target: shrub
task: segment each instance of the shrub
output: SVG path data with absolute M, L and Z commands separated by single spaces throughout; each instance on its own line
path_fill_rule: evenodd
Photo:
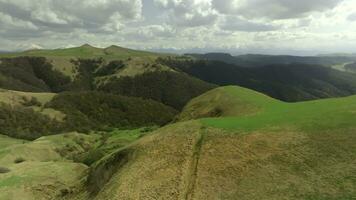
M 144 100 L 140 98 L 131 97 L 127 97 L 99 92 L 65 92 L 67 93 L 62 93 L 53 98 L 46 106 L 63 112 L 66 116 L 65 125 L 69 130 L 83 132 L 91 130 L 107 130 L 113 128 L 136 128 L 144 126 L 163 125 L 170 122 L 177 113 L 174 109 L 157 102 L 150 100 Z
M 178 110 L 182 109 L 188 101 L 195 97 L 200 95 L 216 87 L 215 85 L 205 82 L 182 73 L 170 72 L 151 72 L 133 77 L 112 78 L 105 83 L 99 86 L 98 90 L 121 95 L 127 96 L 140 97 L 146 99 L 151 99 L 172 107 Z
M 24 96 L 22 98 L 23 100 L 22 105 L 28 107 L 35 106 L 39 106 L 43 105 L 36 99 L 38 98 L 33 97 L 29 98 Z
M 20 157 L 19 157 L 15 159 L 14 162 L 16 164 L 22 163 L 26 161 L 24 158 Z
M 45 135 L 60 133 L 64 128 L 62 123 L 52 119 L 47 116 L 37 112 L 30 108 L 18 106 L 13 106 L 5 104 L 0 104 L 0 132 L 11 137 L 23 139 L 33 140 Z
M 3 173 L 7 173 L 11 171 L 11 170 L 5 167 L 0 167 L 0 174 Z

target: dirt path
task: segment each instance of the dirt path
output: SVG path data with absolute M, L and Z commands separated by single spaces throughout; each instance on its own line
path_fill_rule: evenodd
M 188 173 L 188 182 L 187 180 L 188 185 L 185 192 L 185 200 L 189 200 L 194 199 L 194 192 L 196 184 L 197 175 L 198 171 L 198 167 L 201 151 L 202 146 L 204 138 L 204 134 L 201 130 L 198 136 L 196 144 L 195 144 L 193 149 L 193 153 L 190 166 L 187 173 Z

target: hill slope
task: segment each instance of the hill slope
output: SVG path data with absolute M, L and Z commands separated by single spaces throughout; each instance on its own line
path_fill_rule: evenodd
M 82 186 L 82 193 L 67 196 L 68 200 L 75 197 L 82 199 L 115 199 L 122 198 L 133 199 L 137 198 L 144 199 L 279 199 L 352 199 L 356 194 L 355 169 L 356 127 L 356 102 L 354 97 L 297 103 L 284 103 L 247 89 L 233 86 L 213 90 L 193 100 L 182 112 L 192 110 L 191 105 L 195 108 L 197 113 L 204 113 L 206 108 L 225 106 L 221 101 L 216 101 L 217 97 L 227 103 L 237 101 L 236 105 L 232 105 L 231 109 L 221 109 L 221 116 L 226 115 L 230 117 L 210 118 L 176 123 L 160 129 L 132 144 L 105 157 L 91 167 L 87 184 Z M 256 112 L 246 112 L 245 105 L 249 108 L 256 108 Z
M 232 85 L 237 85 L 258 91 L 280 100 L 291 102 L 301 101 L 324 98 L 348 96 L 356 93 L 356 74 L 344 72 L 321 66 L 300 64 L 278 65 L 269 65 L 264 67 L 254 68 L 245 68 L 234 65 L 216 61 L 200 61 L 185 59 L 166 58 L 158 61 L 175 69 L 175 70 L 184 72 L 207 82 L 216 84 L 221 86 Z
M 186 54 L 189 56 L 200 59 L 215 61 L 220 61 L 245 67 L 262 67 L 267 65 L 290 64 L 296 64 L 294 63 L 313 65 L 322 65 L 328 67 L 352 62 L 356 60 L 355 56 L 338 55 L 316 56 L 301 56 L 279 55 L 266 55 L 250 54 L 235 56 L 229 54 L 219 53 L 209 53 L 207 54 Z

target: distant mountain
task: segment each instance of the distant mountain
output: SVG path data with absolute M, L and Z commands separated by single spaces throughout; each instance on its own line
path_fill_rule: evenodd
M 300 56 L 280 55 L 276 56 L 272 55 L 267 55 L 249 54 L 237 56 L 233 56 L 229 54 L 223 53 L 209 53 L 207 54 L 186 54 L 186 56 L 191 56 L 195 58 L 207 60 L 212 60 L 226 62 L 226 63 L 238 65 L 244 67 L 260 67 L 273 64 L 291 64 L 295 63 L 317 65 L 321 65 L 330 67 L 334 65 L 343 64 L 350 62 L 356 61 L 356 57 L 348 56 L 340 56 L 342 55 L 334 56 L 308 56 L 304 57 Z

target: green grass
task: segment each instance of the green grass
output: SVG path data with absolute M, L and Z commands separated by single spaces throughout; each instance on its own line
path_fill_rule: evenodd
M 9 58 L 25 56 L 36 57 L 45 57 L 51 62 L 55 69 L 61 72 L 72 79 L 74 79 L 77 74 L 76 67 L 71 61 L 79 58 L 82 59 L 95 59 L 102 58 L 108 63 L 115 60 L 126 60 L 126 68 L 118 73 L 117 76 L 131 76 L 155 69 L 150 68 L 146 69 L 145 65 L 155 63 L 155 60 L 159 57 L 164 57 L 169 55 L 150 52 L 129 49 L 117 46 L 111 46 L 107 48 L 99 48 L 88 45 L 83 45 L 83 46 L 71 48 L 64 49 L 40 50 L 31 50 L 22 52 L 14 53 L 0 54 L 0 58 Z M 164 70 L 169 67 L 160 66 Z
M 60 57 L 65 57 L 69 59 L 74 58 L 97 58 L 101 57 L 107 60 L 120 59 L 126 59 L 130 57 L 157 57 L 162 54 L 158 54 L 149 52 L 134 50 L 129 49 L 116 46 L 111 46 L 107 48 L 99 48 L 93 47 L 89 45 L 83 45 L 83 46 L 71 48 L 64 49 L 42 50 L 31 50 L 23 52 L 17 53 L 4 54 L 0 54 L 0 57 L 7 57 L 30 56 L 38 56 L 51 58 Z
M 120 148 L 125 146 L 142 137 L 152 130 L 156 128 L 154 127 L 150 128 L 143 128 L 131 130 L 115 130 L 108 134 L 110 134 L 110 135 L 103 146 L 108 149 L 114 149 L 111 147 L 116 147 L 117 149 L 118 145 Z M 146 131 L 147 129 L 147 133 Z
M 23 140 L 11 138 L 7 136 L 3 135 L 0 135 L 0 152 L 3 148 L 4 149 L 13 145 L 25 143 L 25 141 Z
M 99 143 L 98 142 L 95 148 L 93 148 L 85 154 L 80 158 L 80 161 L 88 165 L 92 165 L 106 156 L 112 154 L 112 153 L 125 147 L 142 137 L 148 134 L 154 130 L 158 128 L 156 127 L 145 127 L 147 128 L 142 128 L 130 130 L 124 130 L 116 129 L 112 131 L 107 133 L 103 133 L 103 137 Z
M 259 107 L 261 111 L 253 115 L 236 117 L 214 118 L 206 118 L 201 120 L 205 125 L 220 128 L 233 130 L 250 131 L 267 128 L 276 128 L 287 127 L 296 128 L 305 131 L 315 131 L 351 128 L 356 127 L 356 96 L 342 98 L 321 100 L 297 103 L 288 103 L 272 100 L 253 91 L 244 89 L 239 87 L 225 87 L 223 90 L 237 99 L 243 99 Z

